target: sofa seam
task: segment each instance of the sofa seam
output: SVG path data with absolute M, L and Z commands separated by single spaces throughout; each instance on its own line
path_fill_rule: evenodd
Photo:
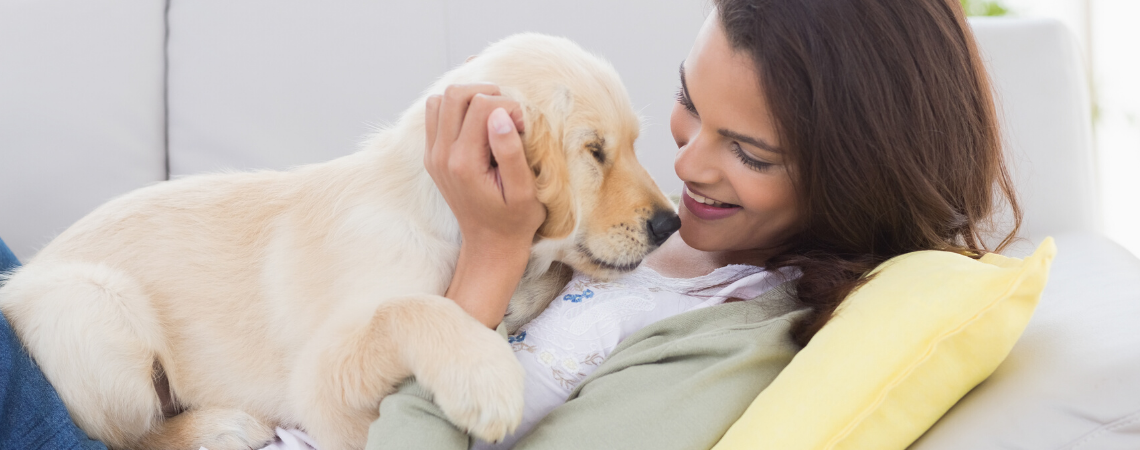
M 1140 411 L 1134 411 L 1134 412 L 1112 422 L 1101 426 L 1087 433 L 1074 442 L 1059 448 L 1059 450 L 1076 450 L 1094 441 L 1109 432 L 1134 423 L 1140 422 Z
M 170 36 L 170 22 L 169 17 L 172 0 L 165 0 L 164 12 L 163 14 L 164 36 L 162 49 L 163 65 L 162 103 L 163 109 L 163 159 L 164 181 L 168 181 L 171 177 L 170 150 L 170 108 L 169 104 L 170 100 L 169 90 L 170 74 L 169 48 Z

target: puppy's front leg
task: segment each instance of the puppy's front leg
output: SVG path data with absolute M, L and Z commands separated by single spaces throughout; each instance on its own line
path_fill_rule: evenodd
M 506 340 L 468 315 L 452 301 L 440 296 L 423 294 L 387 299 L 377 308 L 368 323 L 353 330 L 331 326 L 303 352 L 293 379 L 293 393 L 302 393 L 296 408 L 303 418 L 301 423 L 318 441 L 322 449 L 362 448 L 366 440 L 368 424 L 377 417 L 379 403 L 403 379 L 414 375 L 419 383 L 434 393 L 435 401 L 452 422 L 479 438 L 490 441 L 500 440 L 515 429 L 521 419 L 523 403 L 523 372 Z
M 508 334 L 514 334 L 519 328 L 537 317 L 566 286 L 572 278 L 573 270 L 568 265 L 555 261 L 546 272 L 539 276 L 523 278 L 511 298 L 506 315 L 503 320 L 503 324 Z

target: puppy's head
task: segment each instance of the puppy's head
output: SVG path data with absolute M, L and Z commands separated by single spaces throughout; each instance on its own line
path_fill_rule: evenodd
M 618 77 L 612 66 L 566 39 L 534 34 L 519 34 L 495 43 L 455 71 L 465 73 L 461 82 L 484 81 L 498 84 L 504 94 L 520 102 L 524 109 L 525 130 L 523 136 L 528 160 L 537 177 L 539 199 L 547 206 L 547 219 L 538 231 L 534 256 L 567 263 L 575 269 L 599 278 L 608 278 L 635 269 L 648 253 L 657 247 L 681 225 L 675 210 L 636 158 L 633 144 L 639 133 L 640 122 Z

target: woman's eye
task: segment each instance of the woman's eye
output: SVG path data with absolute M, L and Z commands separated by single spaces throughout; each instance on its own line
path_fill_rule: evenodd
M 744 164 L 750 168 L 757 171 L 762 171 L 771 167 L 773 164 L 757 160 L 746 153 L 737 142 L 732 142 L 731 147 L 733 152 L 741 161 Z
M 678 88 L 676 95 L 676 100 L 691 114 L 700 117 L 694 105 L 685 93 L 683 88 Z

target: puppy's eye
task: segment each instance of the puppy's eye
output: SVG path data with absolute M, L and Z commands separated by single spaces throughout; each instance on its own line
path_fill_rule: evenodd
M 597 160 L 599 164 L 604 164 L 605 160 L 605 154 L 601 144 L 597 142 L 593 142 L 586 145 L 591 152 L 592 156 Z
M 605 153 L 599 150 L 592 150 L 592 154 L 599 164 L 604 164 L 605 160 Z

